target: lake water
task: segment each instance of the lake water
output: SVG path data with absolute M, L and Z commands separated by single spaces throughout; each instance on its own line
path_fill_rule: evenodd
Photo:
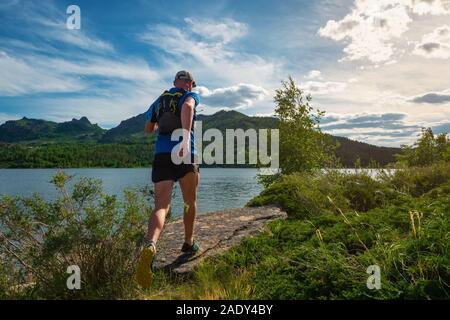
M 256 182 L 257 169 L 235 168 L 201 168 L 198 198 L 198 204 L 199 214 L 224 209 L 242 207 L 263 189 Z M 57 192 L 55 188 L 50 182 L 51 178 L 57 171 L 56 169 L 0 169 L 0 195 L 13 195 L 30 196 L 36 192 L 40 194 L 47 200 L 52 200 L 56 198 Z M 103 189 L 106 193 L 121 196 L 124 189 L 137 187 L 152 186 L 150 169 L 108 169 L 64 169 L 67 174 L 74 175 L 73 181 L 77 181 L 81 177 L 100 179 L 103 181 Z M 183 204 L 180 189 L 177 183 L 172 204 L 172 211 L 174 216 L 182 215 Z
M 201 168 L 200 182 L 198 196 L 198 213 L 205 213 L 223 209 L 243 207 L 248 201 L 260 193 L 263 188 L 257 183 L 256 176 L 259 170 L 243 168 Z M 30 196 L 36 192 L 48 200 L 56 199 L 57 191 L 50 181 L 52 177 L 57 171 L 56 169 L 0 169 L 0 195 L 13 195 Z M 81 177 L 100 179 L 103 181 L 103 189 L 106 193 L 120 197 L 124 189 L 129 188 L 151 186 L 151 169 L 121 169 L 111 168 L 97 169 L 64 169 L 66 173 L 74 176 L 72 182 L 67 185 L 71 191 L 71 185 Z M 172 206 L 172 214 L 179 217 L 182 213 L 183 204 L 179 186 L 176 184 Z M 377 176 L 379 169 L 360 169 L 373 177 Z M 339 169 L 347 173 L 354 173 L 356 169 Z

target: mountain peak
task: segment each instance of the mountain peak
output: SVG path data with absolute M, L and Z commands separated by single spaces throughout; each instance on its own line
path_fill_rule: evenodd
M 241 113 L 234 110 L 227 110 L 224 109 L 220 110 L 214 114 L 232 114 L 236 113 L 237 115 L 237 113 L 241 114 Z
M 88 118 L 84 116 L 82 117 L 81 117 L 79 121 L 87 124 L 91 124 L 91 123 L 88 119 Z
M 246 118 L 250 117 L 240 112 L 233 110 L 221 110 L 212 115 L 212 116 L 217 117 L 224 117 L 222 116 L 229 117 L 237 117 Z
M 86 124 L 91 124 L 91 123 L 88 119 L 88 118 L 84 116 L 79 119 L 79 120 L 75 118 L 72 119 L 71 122 L 78 122 Z

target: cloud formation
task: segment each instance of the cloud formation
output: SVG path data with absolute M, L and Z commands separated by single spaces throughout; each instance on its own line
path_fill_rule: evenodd
M 274 83 L 275 75 L 280 68 L 270 61 L 256 54 L 248 53 L 240 48 L 234 47 L 234 40 L 243 37 L 247 34 L 247 25 L 229 18 L 215 21 L 190 18 L 185 18 L 187 24 L 183 27 L 177 27 L 167 24 L 149 25 L 146 31 L 138 35 L 139 40 L 165 53 L 169 57 L 165 60 L 171 68 L 185 68 L 186 64 L 195 64 L 195 72 L 199 85 L 203 81 L 213 78 L 215 82 L 220 81 L 221 85 L 231 86 L 237 83 L 251 83 L 258 85 Z
M 381 113 L 379 114 L 361 113 L 359 114 L 331 114 L 327 115 L 321 120 L 320 124 L 323 131 L 334 135 L 347 137 L 355 140 L 378 145 L 397 147 L 401 144 L 409 144 L 416 139 L 421 130 L 421 124 L 413 123 L 409 122 L 405 113 Z
M 50 92 L 54 93 L 67 92 L 73 92 L 81 90 L 85 87 L 80 79 L 72 78 L 67 78 L 62 74 L 57 72 L 56 74 L 49 70 L 47 65 L 43 68 L 34 66 L 23 59 L 16 57 L 11 57 L 5 52 L 0 52 L 0 68 L 2 71 L 2 75 L 0 78 L 0 96 L 17 96 L 37 93 Z
M 226 18 L 219 22 L 211 20 L 205 19 L 196 19 L 188 17 L 183 20 L 188 24 L 191 31 L 205 39 L 212 40 L 217 40 L 225 44 L 230 42 L 247 34 L 248 30 L 248 26 L 244 23 L 238 22 L 229 18 Z
M 308 73 L 309 74 L 305 76 L 305 78 L 310 80 L 315 79 L 321 78 L 321 71 L 317 70 L 312 70 Z
M 445 0 L 355 0 L 354 6 L 349 14 L 339 21 L 333 20 L 329 20 L 324 27 L 319 29 L 318 34 L 323 37 L 329 38 L 337 42 L 345 41 L 346 45 L 343 51 L 345 54 L 344 60 L 352 61 L 366 59 L 371 62 L 375 63 L 386 62 L 390 60 L 399 49 L 396 45 L 396 43 L 404 33 L 408 31 L 415 15 L 442 15 L 450 13 L 450 3 Z
M 385 113 L 383 114 L 361 114 L 332 116 L 330 121 L 329 116 L 325 117 L 326 122 L 321 121 L 322 127 L 325 130 L 343 129 L 366 128 L 383 129 L 381 130 L 417 129 L 421 126 L 407 124 L 404 122 L 407 116 L 405 113 Z
M 200 62 L 209 65 L 222 60 L 235 57 L 236 53 L 228 45 L 234 40 L 243 36 L 247 33 L 247 25 L 228 18 L 221 21 L 202 20 L 190 18 L 185 18 L 186 28 L 180 28 L 165 24 L 160 24 L 153 26 L 148 26 L 148 31 L 138 35 L 138 39 L 144 42 L 160 48 L 170 54 L 180 56 L 189 55 L 196 59 Z M 195 38 L 200 35 L 200 39 Z
M 450 90 L 439 93 L 437 92 L 438 93 L 433 92 L 427 93 L 417 96 L 410 100 L 410 102 L 422 104 L 424 103 L 431 104 L 441 104 L 445 103 L 450 102 Z
M 343 82 L 334 82 L 330 81 L 326 82 L 314 81 L 308 81 L 304 83 L 301 83 L 299 87 L 307 93 L 314 95 L 325 95 L 342 92 L 343 91 L 347 88 L 347 83 Z
M 433 58 L 446 59 L 450 58 L 450 28 L 447 24 L 436 29 L 431 33 L 424 35 L 421 42 L 417 44 L 413 53 L 417 55 L 422 56 L 426 58 Z
M 210 107 L 217 108 L 242 109 L 253 105 L 257 101 L 261 100 L 269 94 L 264 88 L 249 84 L 242 83 L 229 87 L 219 88 L 211 90 L 205 87 L 198 87 L 198 92 L 202 99 L 202 103 Z

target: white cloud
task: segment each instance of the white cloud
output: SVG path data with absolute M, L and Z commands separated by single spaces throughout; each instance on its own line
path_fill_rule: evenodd
M 126 58 L 118 60 L 111 58 L 107 58 L 91 57 L 88 59 L 73 61 L 56 58 L 47 58 L 40 56 L 35 56 L 29 58 L 33 65 L 39 66 L 43 68 L 47 65 L 51 65 L 62 74 L 70 75 L 93 76 L 109 79 L 118 79 L 127 80 L 134 83 L 153 81 L 159 79 L 158 73 L 150 68 L 146 62 L 142 59 L 134 59 Z
M 191 31 L 192 32 L 206 39 L 211 40 L 218 40 L 225 44 L 230 42 L 247 34 L 248 30 L 248 26 L 243 23 L 232 20 L 234 19 L 227 18 L 220 21 L 206 20 L 190 18 L 185 18 L 184 20 L 188 25 Z
M 13 57 L 0 51 L 0 68 L 4 71 L 4 75 L 0 78 L 0 96 L 18 96 L 27 94 L 47 92 L 77 92 L 96 95 L 103 94 L 109 96 L 117 94 L 117 87 L 128 86 L 126 90 L 137 90 L 145 87 L 160 80 L 157 72 L 151 69 L 143 59 L 125 59 L 119 60 L 95 57 L 87 57 L 82 60 L 72 61 L 59 58 L 51 58 L 41 55 L 27 55 L 23 57 Z M 96 77 L 97 81 L 103 80 L 110 83 L 107 88 L 90 87 L 91 77 Z
M 410 144 L 415 140 L 418 133 L 420 133 L 422 123 L 418 123 L 408 117 L 407 113 L 357 113 L 335 114 L 328 114 L 321 120 L 321 127 L 324 132 L 339 136 L 343 136 L 355 140 L 382 146 L 398 147 L 402 144 Z
M 243 109 L 252 106 L 257 101 L 261 100 L 269 94 L 264 88 L 250 84 L 241 83 L 230 87 L 219 88 L 211 90 L 205 87 L 201 86 L 197 88 L 202 100 L 202 103 L 210 107 L 215 108 Z
M 342 92 L 343 91 L 347 88 L 347 83 L 343 82 L 334 82 L 330 81 L 326 82 L 310 81 L 308 81 L 304 83 L 301 83 L 299 87 L 303 90 L 312 95 L 325 95 Z
M 321 78 L 321 71 L 317 70 L 312 70 L 308 73 L 309 74 L 304 77 L 307 79 L 312 79 L 310 80 L 314 79 Z
M 450 2 L 447 0 L 414 0 L 405 2 L 411 7 L 413 12 L 420 15 L 430 14 L 435 15 L 444 15 L 450 13 Z
M 431 33 L 424 35 L 421 42 L 417 44 L 413 53 L 417 55 L 422 56 L 426 58 L 435 58 L 446 59 L 450 58 L 450 27 L 447 25 L 445 25 L 436 29 Z
M 14 9 L 14 19 L 18 21 L 14 30 L 21 30 L 39 37 L 42 43 L 39 45 L 58 45 L 62 43 L 73 46 L 74 48 L 97 53 L 110 52 L 114 51 L 113 45 L 106 41 L 100 39 L 93 34 L 93 30 L 91 28 L 88 35 L 83 27 L 79 30 L 69 30 L 66 26 L 66 21 L 67 17 L 65 11 L 58 7 L 52 2 L 41 1 L 41 2 L 21 1 L 20 8 Z M 90 25 L 86 17 L 82 15 L 83 25 Z
M 150 26 L 147 32 L 139 35 L 139 39 L 144 42 L 155 46 L 173 55 L 180 57 L 188 55 L 194 58 L 203 64 L 210 65 L 214 64 L 216 60 L 221 60 L 231 56 L 233 53 L 224 50 L 223 43 L 219 42 L 213 42 L 195 41 L 187 35 L 181 30 L 175 27 L 167 25 L 158 25 L 156 26 Z
M 57 29 L 55 29 L 50 32 L 46 32 L 46 37 L 50 38 L 57 41 L 61 41 L 85 50 L 96 51 L 105 51 L 110 52 L 114 51 L 113 45 L 105 41 L 99 39 L 93 36 L 88 36 L 81 30 L 68 30 L 64 24 L 60 24 Z
M 174 70 L 179 69 L 184 69 L 188 66 L 193 66 L 192 70 L 196 76 L 198 84 L 210 82 L 219 83 L 222 85 L 232 86 L 236 83 L 249 83 L 266 86 L 276 85 L 283 77 L 277 77 L 276 73 L 284 70 L 279 65 L 265 59 L 258 55 L 246 53 L 247 52 L 233 48 L 231 40 L 237 38 L 236 34 L 243 35 L 243 32 L 234 32 L 232 36 L 228 35 L 209 37 L 202 37 L 198 40 L 198 34 L 194 32 L 189 24 L 187 28 L 181 29 L 169 25 L 162 24 L 154 26 L 149 26 L 145 32 L 138 35 L 138 39 L 155 47 L 164 51 L 167 55 L 164 62 L 166 69 Z M 219 30 L 223 22 L 219 21 L 217 23 Z M 211 21 L 207 23 L 213 25 Z
M 85 87 L 79 79 L 66 77 L 59 73 L 54 73 L 49 69 L 47 65 L 43 67 L 36 67 L 19 58 L 11 57 L 4 52 L 0 52 L 0 68 L 2 71 L 2 77 L 0 77 L 0 96 L 17 96 L 27 94 L 42 92 L 72 92 L 81 90 Z
M 377 63 L 388 61 L 397 53 L 401 53 L 396 43 L 401 41 L 400 37 L 409 30 L 410 24 L 413 20 L 414 14 L 419 15 L 431 14 L 432 15 L 442 15 L 450 13 L 450 3 L 438 0 L 355 0 L 354 6 L 349 14 L 339 21 L 329 20 L 325 26 L 319 29 L 319 35 L 338 41 L 346 41 L 346 46 L 344 49 L 345 56 L 344 60 L 348 60 L 352 61 L 366 59 L 372 62 Z
M 176 27 L 164 24 L 160 24 L 155 26 L 149 26 L 147 31 L 139 35 L 138 39 L 146 43 L 156 46 L 173 55 L 182 56 L 188 55 L 193 57 L 203 64 L 210 65 L 222 60 L 235 57 L 236 53 L 229 49 L 227 46 L 232 40 L 244 36 L 247 32 L 247 25 L 230 19 L 226 19 L 216 22 L 208 20 L 197 20 L 195 21 L 191 18 L 184 18 L 188 28 L 184 30 Z M 195 35 L 201 35 L 201 40 L 195 39 Z

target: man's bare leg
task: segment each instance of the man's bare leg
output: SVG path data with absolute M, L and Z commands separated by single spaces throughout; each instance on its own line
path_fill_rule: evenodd
M 163 228 L 166 216 L 170 207 L 171 197 L 173 186 L 173 181 L 168 180 L 155 183 L 155 207 L 150 218 L 147 237 L 152 243 L 149 245 L 146 243 L 141 251 L 136 270 L 136 279 L 142 288 L 148 288 L 152 285 L 153 273 L 151 268 L 156 251 L 156 244 Z
M 195 217 L 196 217 L 197 206 L 196 202 L 197 190 L 199 179 L 199 173 L 195 172 L 190 172 L 183 176 L 179 181 L 182 193 L 184 204 L 184 213 L 183 218 L 185 230 L 185 242 L 192 246 L 193 238 Z
M 148 229 L 147 238 L 155 244 L 156 244 L 159 238 L 161 233 L 164 226 L 165 219 L 170 207 L 172 191 L 174 182 L 171 180 L 164 181 L 158 182 L 154 184 L 155 194 L 155 207 L 150 218 Z

